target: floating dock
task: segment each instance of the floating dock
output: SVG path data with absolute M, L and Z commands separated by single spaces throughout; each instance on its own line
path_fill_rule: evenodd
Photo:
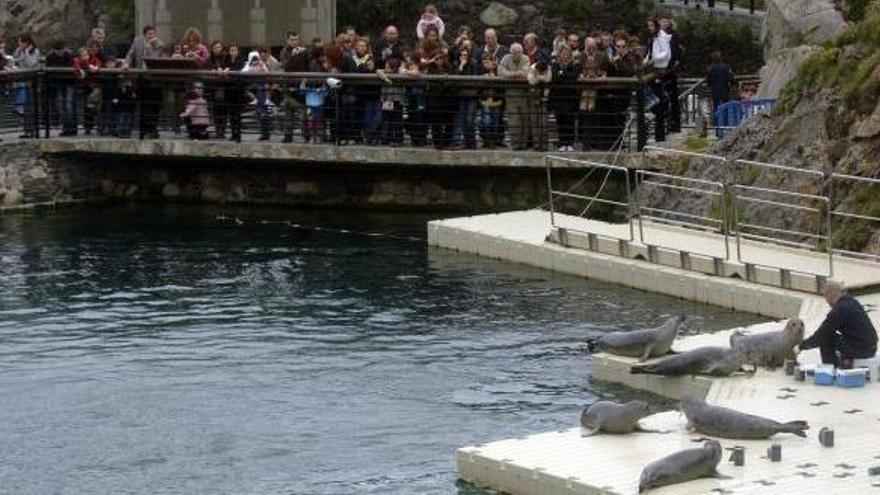
M 806 420 L 811 425 L 807 439 L 782 433 L 764 441 L 721 440 L 723 448 L 746 447 L 745 466 L 737 467 L 727 461 L 727 450 L 718 470 L 730 478 L 697 480 L 650 491 L 657 494 L 766 494 L 787 491 L 800 494 L 880 494 L 880 475 L 872 476 L 868 471 L 880 465 L 880 389 L 876 363 L 872 370 L 873 383 L 857 390 L 822 386 L 797 381 L 780 370 L 760 370 L 753 376 L 668 378 L 628 373 L 633 359 L 603 354 L 592 356 L 592 379 L 611 381 L 677 399 L 686 393 L 703 397 L 711 403 L 783 421 Z M 808 334 L 816 329 L 828 308 L 806 278 L 802 287 L 774 286 L 771 280 L 755 280 L 722 272 L 708 273 L 660 262 L 654 255 L 649 259 L 634 258 L 631 253 L 648 247 L 634 243 L 618 251 L 620 243 L 608 242 L 608 253 L 596 248 L 596 237 L 584 248 L 567 247 L 555 239 L 548 213 L 536 210 L 430 222 L 428 244 L 535 266 L 780 319 L 800 316 L 805 322 Z M 599 435 L 583 438 L 579 427 L 460 448 L 456 454 L 458 474 L 464 480 L 508 494 L 637 494 L 640 473 L 647 463 L 677 451 L 697 446 L 701 435 L 686 432 L 684 415 L 670 410 L 642 420 L 644 427 L 670 431 L 664 434 Z M 880 307 L 880 292 L 870 293 L 880 282 L 879 265 L 841 258 L 835 261 L 836 276 L 868 292 L 858 298 L 869 308 Z M 660 239 L 666 249 L 690 252 L 719 249 L 714 234 L 676 231 L 663 226 L 648 225 L 651 239 Z M 804 269 L 822 264 L 822 254 L 798 253 L 771 244 L 750 250 L 751 256 L 761 255 L 762 265 L 783 270 Z M 557 215 L 556 224 L 593 235 L 610 233 L 608 238 L 624 238 L 623 226 Z M 705 345 L 727 346 L 731 330 L 676 340 L 675 349 L 681 351 Z M 742 329 L 749 333 L 780 330 L 785 322 L 773 321 Z M 823 426 L 834 429 L 835 447 L 821 446 L 817 434 Z M 766 456 L 772 442 L 782 445 L 782 462 L 771 462 Z M 818 362 L 818 352 L 814 350 L 800 354 L 802 363 Z M 876 327 L 880 328 L 877 312 L 869 311 Z

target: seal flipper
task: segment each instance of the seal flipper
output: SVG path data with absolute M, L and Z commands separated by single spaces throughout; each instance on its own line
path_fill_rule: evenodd
M 783 424 L 784 428 L 782 431 L 794 434 L 800 437 L 806 438 L 808 436 L 804 430 L 809 429 L 809 424 L 805 421 L 791 421 Z
M 593 428 L 582 426 L 581 429 L 581 437 L 584 438 L 589 437 L 599 432 L 599 428 Z
M 652 344 L 648 344 L 645 349 L 644 353 L 642 355 L 638 360 L 639 362 L 643 362 L 645 361 L 650 357 L 653 350 L 653 346 Z
M 672 432 L 672 430 L 658 430 L 645 428 L 643 427 L 639 424 L 637 424 L 634 429 L 634 431 L 646 433 L 664 434 L 668 434 Z

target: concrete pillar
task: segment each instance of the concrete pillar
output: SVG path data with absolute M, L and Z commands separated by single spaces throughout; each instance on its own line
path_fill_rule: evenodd
M 173 42 L 173 35 L 171 25 L 171 13 L 169 9 L 167 0 L 158 0 L 158 7 L 155 12 L 155 25 L 159 39 L 163 41 L 165 44 L 169 44 Z
M 336 0 L 313 0 L 316 2 L 317 20 L 317 36 L 320 36 L 326 42 L 334 39 L 336 34 Z
M 318 11 L 314 4 L 315 0 L 306 0 L 305 5 L 301 8 L 300 13 L 301 24 L 299 32 L 304 45 L 308 44 L 312 38 L 318 35 Z
M 266 19 L 265 10 L 262 5 L 260 0 L 254 0 L 254 6 L 250 11 L 250 25 L 251 43 L 255 48 L 265 43 L 266 39 Z
M 215 40 L 223 40 L 223 13 L 218 0 L 211 0 L 211 7 L 207 12 L 207 17 L 208 27 L 206 44 L 212 42 Z
M 155 22 L 155 0 L 138 0 L 136 6 L 135 15 L 136 31 L 136 35 L 141 35 L 144 27 L 147 25 L 153 25 Z

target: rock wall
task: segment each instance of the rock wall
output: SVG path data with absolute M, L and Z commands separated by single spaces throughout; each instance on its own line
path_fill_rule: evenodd
M 49 47 L 54 40 L 63 39 L 69 46 L 76 47 L 81 46 L 87 38 L 92 28 L 100 25 L 107 29 L 110 44 L 126 43 L 132 35 L 133 23 L 134 19 L 120 19 L 110 5 L 110 0 L 0 0 L 0 34 L 9 41 L 22 32 L 33 33 L 39 47 Z
M 785 85 L 795 77 L 800 66 L 807 58 L 818 50 L 820 46 L 843 32 L 848 24 L 832 0 L 769 0 L 762 34 L 766 64 L 761 73 L 761 84 L 758 91 L 758 98 L 777 98 Z
M 318 207 L 451 210 L 474 213 L 532 208 L 546 201 L 546 175 L 543 169 L 468 168 L 356 165 L 296 164 L 252 160 L 210 159 L 184 159 L 157 156 L 137 158 L 82 154 L 39 154 L 33 144 L 0 146 L 5 160 L 0 167 L 0 206 L 9 207 L 94 200 L 107 200 L 260 204 Z M 565 189 L 581 179 L 584 174 L 582 170 L 565 169 L 554 172 L 554 186 Z M 608 193 L 619 185 L 609 184 Z

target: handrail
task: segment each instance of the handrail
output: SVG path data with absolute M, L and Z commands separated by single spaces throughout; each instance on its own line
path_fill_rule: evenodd
M 318 81 L 334 78 L 344 82 L 384 84 L 384 80 L 376 73 L 283 72 L 255 72 L 170 69 L 139 69 L 106 68 L 88 73 L 88 77 L 117 76 L 124 75 L 156 79 L 169 78 L 181 78 L 203 80 L 227 80 L 234 79 Z M 429 83 L 441 83 L 453 86 L 474 86 L 485 87 L 502 85 L 512 87 L 532 87 L 526 80 L 500 77 L 457 75 L 430 75 L 426 74 L 415 76 L 399 74 L 384 74 L 389 80 L 406 84 Z M 606 77 L 573 82 L 544 84 L 541 87 L 616 89 L 635 89 L 643 85 L 644 81 L 637 77 Z M 72 68 L 51 68 L 25 69 L 0 73 L 0 78 L 15 78 L 19 76 L 50 75 L 74 77 L 77 72 Z
M 655 146 L 646 146 L 644 149 L 645 152 L 651 152 L 668 153 L 677 154 L 702 158 L 706 158 L 726 162 L 727 160 L 726 158 L 716 155 L 687 151 Z
M 545 165 L 548 184 L 548 192 L 550 212 L 551 226 L 556 228 L 554 199 L 558 196 L 589 201 L 591 205 L 595 202 L 627 208 L 627 219 L 629 226 L 629 241 L 633 241 L 635 237 L 632 209 L 633 202 L 630 187 L 629 169 L 621 166 L 601 163 L 588 160 L 582 160 L 552 155 L 546 155 L 545 160 Z M 607 170 L 608 175 L 613 172 L 619 172 L 623 174 L 626 191 L 626 202 L 623 202 L 601 198 L 602 187 L 592 196 L 574 194 L 568 191 L 555 191 L 552 186 L 552 168 L 551 163 L 555 160 L 580 164 L 594 169 Z
M 820 179 L 825 177 L 824 173 L 820 171 L 768 163 L 756 161 L 739 159 L 733 161 L 736 164 L 742 164 L 780 170 L 817 176 Z
M 829 187 L 832 201 L 836 195 L 836 188 L 835 186 L 836 180 L 844 180 L 865 183 L 874 186 L 880 185 L 880 179 L 869 177 L 864 177 L 840 173 L 832 173 Z M 880 223 L 880 217 L 839 211 L 836 208 L 831 210 L 830 214 L 832 217 L 851 218 Z M 833 249 L 833 251 L 839 253 L 861 258 L 867 258 L 880 261 L 880 255 L 868 253 L 863 253 L 840 249 Z

